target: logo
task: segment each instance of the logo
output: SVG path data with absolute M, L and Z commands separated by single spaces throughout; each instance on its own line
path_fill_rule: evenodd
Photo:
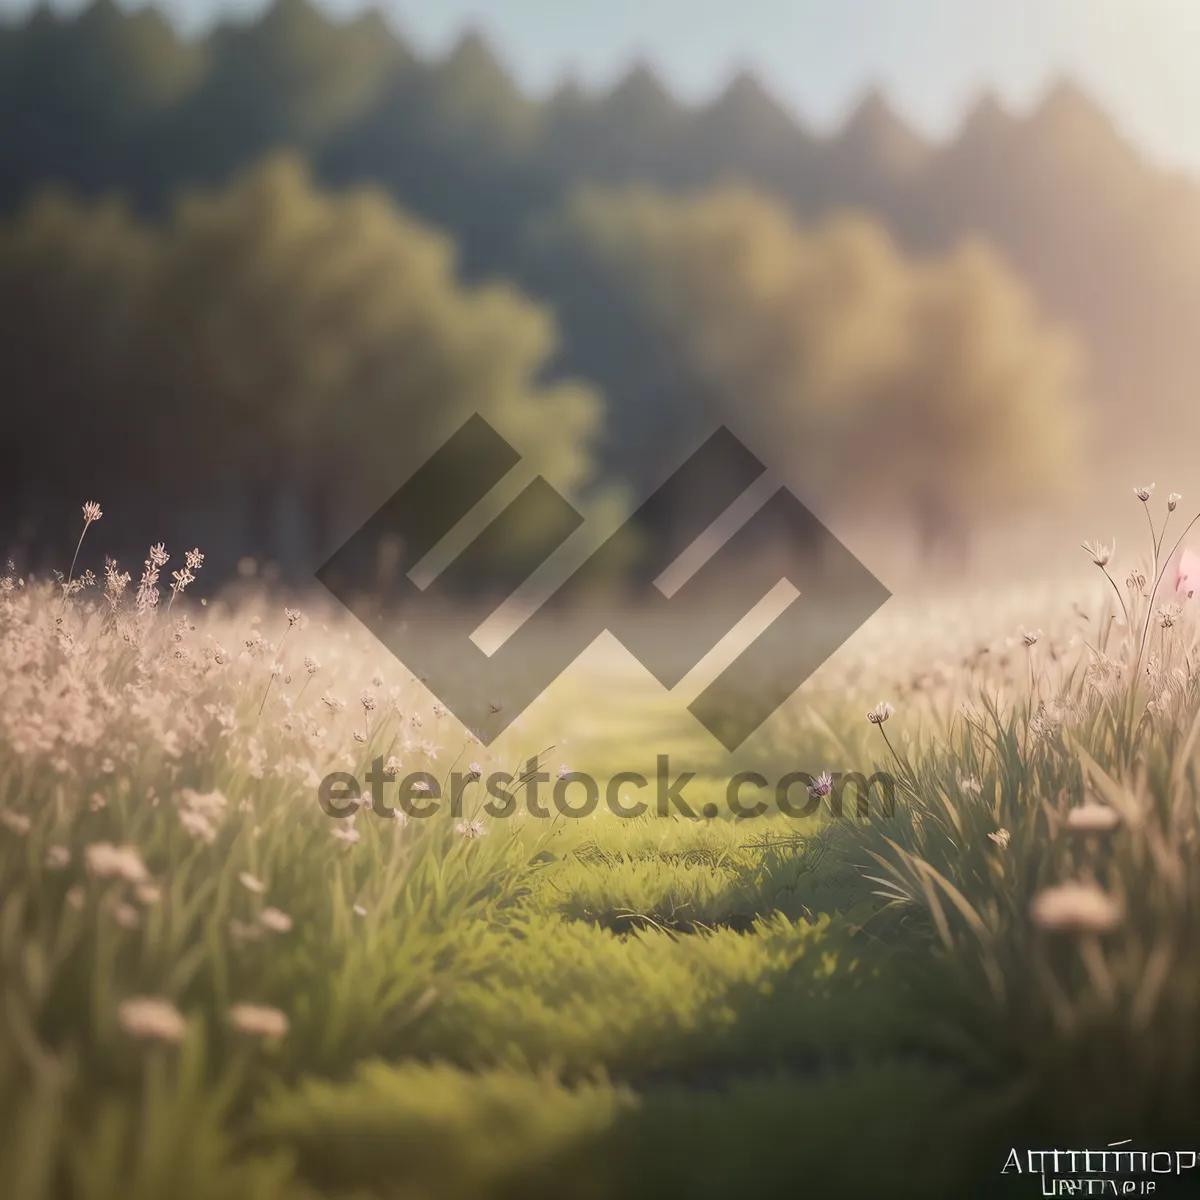
M 689 712 L 730 751 L 738 747 L 891 595 L 795 496 L 781 486 L 668 597 L 658 580 L 767 470 L 724 426 L 720 428 L 489 655 L 471 637 L 584 521 L 580 513 L 539 475 L 436 577 L 422 588 L 409 577 L 412 570 L 520 461 L 520 455 L 479 414 L 471 417 L 316 573 L 321 582 L 486 745 L 495 740 L 599 635 L 608 630 L 668 690 L 698 665 L 785 579 L 798 594 L 688 705 Z M 377 564 L 384 544 L 400 548 L 397 569 L 382 579 Z

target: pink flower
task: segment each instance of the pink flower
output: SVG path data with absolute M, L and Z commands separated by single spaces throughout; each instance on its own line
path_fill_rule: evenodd
M 1200 584 L 1200 557 L 1189 548 L 1184 547 L 1176 569 L 1176 591 L 1185 591 L 1189 599 Z

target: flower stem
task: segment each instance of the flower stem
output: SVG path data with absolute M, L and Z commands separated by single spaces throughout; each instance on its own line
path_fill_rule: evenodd
M 91 523 L 91 519 L 85 519 L 85 525 L 78 541 L 64 588 L 63 601 L 63 607 L 65 608 L 68 592 L 67 590 L 73 577 L 73 573 L 81 546 L 87 531 Z

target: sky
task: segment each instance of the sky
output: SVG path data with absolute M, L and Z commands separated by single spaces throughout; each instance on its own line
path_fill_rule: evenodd
M 868 88 L 880 86 L 900 114 L 925 135 L 939 140 L 952 135 L 968 106 L 984 90 L 994 91 L 1016 113 L 1029 110 L 1056 79 L 1069 74 L 1101 102 L 1122 129 L 1158 162 L 1200 175 L 1200 0 L 378 0 L 321 0 L 328 11 L 347 14 L 378 6 L 405 37 L 428 53 L 443 54 L 470 25 L 484 30 L 516 77 L 532 91 L 546 92 L 569 74 L 594 87 L 610 85 L 638 56 L 647 59 L 681 100 L 708 100 L 740 68 L 752 68 L 796 115 L 816 131 L 834 129 Z M 221 17 L 247 17 L 262 11 L 266 0 L 159 0 L 159 5 L 183 30 L 199 32 Z M 0 12 L 10 16 L 29 10 L 31 0 L 0 0 Z M 53 3 L 65 12 L 80 7 L 79 0 Z

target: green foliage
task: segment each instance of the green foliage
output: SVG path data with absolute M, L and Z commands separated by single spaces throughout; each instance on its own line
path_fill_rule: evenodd
M 1043 328 L 1021 283 L 983 246 L 968 246 L 941 260 L 919 264 L 906 258 L 875 222 L 845 216 L 814 232 L 798 226 L 784 206 L 743 188 L 677 199 L 643 188 L 580 192 L 538 239 L 571 327 L 606 302 L 623 314 L 626 330 L 587 370 L 617 396 L 630 397 L 613 415 L 620 451 L 632 445 L 651 460 L 669 453 L 685 428 L 697 439 L 719 422 L 729 422 L 754 446 L 787 446 L 784 464 L 797 488 L 838 496 L 840 505 L 878 506 L 911 495 L 915 519 L 932 536 L 1001 509 L 1007 511 L 1069 481 L 1078 436 L 1071 344 L 1061 332 Z
M 1059 86 L 1031 116 L 1017 120 L 985 101 L 947 147 L 924 145 L 877 95 L 868 96 L 836 136 L 808 135 L 752 77 L 741 76 L 711 105 L 691 110 L 672 97 L 643 63 L 603 97 L 566 87 L 543 103 L 523 95 L 481 36 L 470 33 L 441 61 L 421 61 L 377 14 L 337 22 L 304 0 L 285 0 L 255 20 L 185 42 L 153 10 L 126 14 L 102 0 L 70 20 L 40 8 L 26 24 L 0 33 L 0 203 L 10 218 L 48 184 L 86 196 L 118 191 L 135 210 L 162 219 L 189 187 L 226 187 L 281 150 L 302 156 L 323 186 L 373 185 L 453 240 L 465 278 L 511 278 L 552 308 L 564 327 L 531 369 L 589 380 L 607 394 L 607 464 L 640 484 L 659 481 L 663 455 L 718 412 L 747 420 L 749 395 L 766 406 L 763 445 L 782 439 L 810 491 L 847 508 L 855 498 L 919 528 L 929 548 L 965 549 L 964 521 L 1080 481 L 1067 470 L 1076 437 L 1070 357 L 1042 311 L 1075 330 L 1088 357 L 1090 452 L 1123 456 L 1154 430 L 1157 454 L 1187 455 L 1179 423 L 1196 386 L 1189 321 L 1200 280 L 1195 194 L 1146 165 L 1077 88 Z M 160 331 L 170 362 L 139 345 L 150 373 L 90 371 L 94 396 L 54 392 L 54 372 L 29 384 L 53 420 L 72 426 L 91 411 L 122 411 L 124 395 L 149 417 L 197 404 L 190 379 L 219 371 L 207 360 L 216 330 L 228 332 L 233 361 L 265 302 L 242 314 L 232 285 L 228 311 L 239 325 L 177 305 L 195 326 Z M 594 214 L 580 227 L 576 190 L 633 183 L 664 193 L 714 193 L 699 207 L 656 201 L 674 231 L 661 238 L 620 194 L 603 202 L 625 215 L 605 232 Z M 236 478 L 228 489 L 270 493 L 213 519 L 232 542 L 290 503 L 311 523 L 336 521 L 311 494 L 297 502 L 288 485 Z M 355 360 L 340 382 L 370 392 L 413 384 L 376 340 L 321 310 Z M 342 409 L 346 396 L 326 397 L 339 366 L 291 354 L 303 391 Z M 527 235 L 546 220 L 574 228 L 570 255 L 546 265 Z M 870 214 L 815 238 L 786 227 L 849 209 Z M 8 488 L 17 516 L 49 514 L 33 483 Z M 277 410 L 266 399 L 240 405 L 273 431 Z M 356 285 L 381 302 L 403 303 L 373 277 Z M 209 295 L 213 278 L 188 258 L 198 275 L 181 283 Z M 718 194 L 733 180 L 755 196 L 734 203 Z M 635 433 L 653 446 L 635 463 L 626 451 Z M 317 253 L 292 271 L 328 267 Z M 335 310 L 342 301 L 305 279 Z M 332 470 L 343 481 L 356 474 L 341 461 Z M 129 442 L 103 446 L 110 463 Z M 50 342 L 67 321 L 38 332 Z M 85 337 L 72 358 L 88 363 Z M 380 271 L 396 262 L 381 246 Z M 107 496 L 121 483 L 109 470 Z
M 367 190 L 332 196 L 316 190 L 301 162 L 280 156 L 215 193 L 183 196 L 164 227 L 142 225 L 111 204 L 96 208 L 47 195 L 0 229 L 0 306 L 10 454 L 9 496 L 39 499 L 36 512 L 47 523 L 60 511 L 47 479 L 64 470 L 89 490 L 128 457 L 140 464 L 123 478 L 130 489 L 153 487 L 163 514 L 202 507 L 251 524 L 268 552 L 262 525 L 281 492 L 299 505 L 317 554 L 326 554 L 392 492 L 401 479 L 473 412 L 481 412 L 563 491 L 572 492 L 590 471 L 589 445 L 602 418 L 595 393 L 574 383 L 540 384 L 535 379 L 554 347 L 556 334 L 549 315 L 504 283 L 465 289 L 457 282 L 452 244 L 404 215 L 382 194 Z M 71 439 L 59 437 L 66 412 L 75 414 Z M 71 354 L 62 353 L 63 328 L 71 329 Z M 418 426 L 429 441 L 417 445 L 411 433 Z
M 778 1188 L 792 1165 L 849 1179 L 845 1148 L 859 1135 L 846 1121 L 859 1086 L 886 1146 L 897 1136 L 886 1113 L 899 1089 L 920 1085 L 924 1104 L 940 1106 L 954 1066 L 904 1065 L 943 1051 L 923 1030 L 912 983 L 860 933 L 859 920 L 784 913 L 778 871 L 801 890 L 813 864 L 795 847 L 763 851 L 742 827 L 721 822 L 579 822 L 587 829 L 490 822 L 473 838 L 450 811 L 401 823 L 361 810 L 352 821 L 332 821 L 313 801 L 317 764 L 364 772 L 379 754 L 442 775 L 440 717 L 378 671 L 365 633 L 357 643 L 290 612 L 268 643 L 249 614 L 212 605 L 173 622 L 151 604 L 127 605 L 110 582 L 106 600 L 72 586 L 59 604 L 42 587 L 7 579 L 0 600 L 0 668 L 9 684 L 0 701 L 0 979 L 0 1094 L 5 1158 L 23 1200 L 66 1194 L 97 1197 L 552 1196 L 648 1194 L 666 1178 L 688 1189 L 741 1175 L 793 1104 L 827 1107 L 828 1133 L 802 1153 L 786 1138 L 761 1163 L 763 1187 Z M 620 934 L 620 913 L 667 908 L 687 875 L 710 902 L 711 932 L 691 917 Z M 737 1138 L 689 1167 L 685 1139 L 721 1120 L 733 1120 Z M 338 696 L 361 687 L 364 672 L 375 672 L 360 712 L 347 711 Z M 602 912 L 572 912 L 603 871 Z M 318 672 L 324 696 L 307 688 Z
M 380 664 L 370 633 L 290 609 L 189 605 L 178 578 L 160 607 L 154 571 L 171 560 L 154 546 L 134 600 L 114 563 L 104 581 L 0 579 L 0 1150 L 16 1197 L 329 1198 L 687 1195 L 788 1194 L 800 1176 L 831 1194 L 967 1195 L 996 1177 L 999 1146 L 1108 1144 L 1123 1137 L 1186 1145 L 1200 1090 L 1197 828 L 1200 695 L 1193 670 L 1200 631 L 1195 605 L 1163 597 L 1170 546 L 1150 507 L 1150 569 L 1133 568 L 1123 592 L 1108 573 L 1109 553 L 1088 548 L 1117 594 L 1123 625 L 1108 612 L 1075 652 L 1032 633 L 968 685 L 951 671 L 927 697 L 855 717 L 850 690 L 807 721 L 814 743 L 869 766 L 867 734 L 900 788 L 895 813 L 801 822 L 602 818 L 572 822 L 477 818 L 479 790 L 426 816 L 386 817 L 379 795 L 349 817 L 331 818 L 313 799 L 323 771 L 365 772 L 376 759 L 444 781 L 462 759 L 503 760 L 455 727 L 397 662 Z M 89 503 L 83 537 L 102 514 Z
M 1170 513 L 1158 527 L 1151 518 L 1150 570 L 1133 569 L 1124 593 L 1114 584 L 1123 621 L 1117 632 L 1111 611 L 1097 623 L 1107 636 L 1086 648 L 1087 663 L 1032 664 L 1033 644 L 1025 697 L 1006 703 L 985 693 L 979 711 L 957 721 L 942 741 L 917 756 L 894 757 L 909 800 L 890 827 L 840 825 L 822 835 L 830 854 L 850 855 L 864 865 L 860 897 L 871 892 L 887 901 L 880 928 L 895 932 L 897 915 L 935 948 L 951 986 L 940 997 L 946 1016 L 981 1067 L 1010 1082 L 1009 1104 L 1030 1129 L 1053 1129 L 1061 1140 L 1105 1134 L 1167 1138 L 1184 1136 L 1200 1087 L 1200 1055 L 1192 1016 L 1200 996 L 1198 855 L 1200 802 L 1194 756 L 1200 724 L 1200 698 L 1193 667 L 1198 629 L 1194 610 L 1162 596 L 1169 555 L 1162 554 Z

